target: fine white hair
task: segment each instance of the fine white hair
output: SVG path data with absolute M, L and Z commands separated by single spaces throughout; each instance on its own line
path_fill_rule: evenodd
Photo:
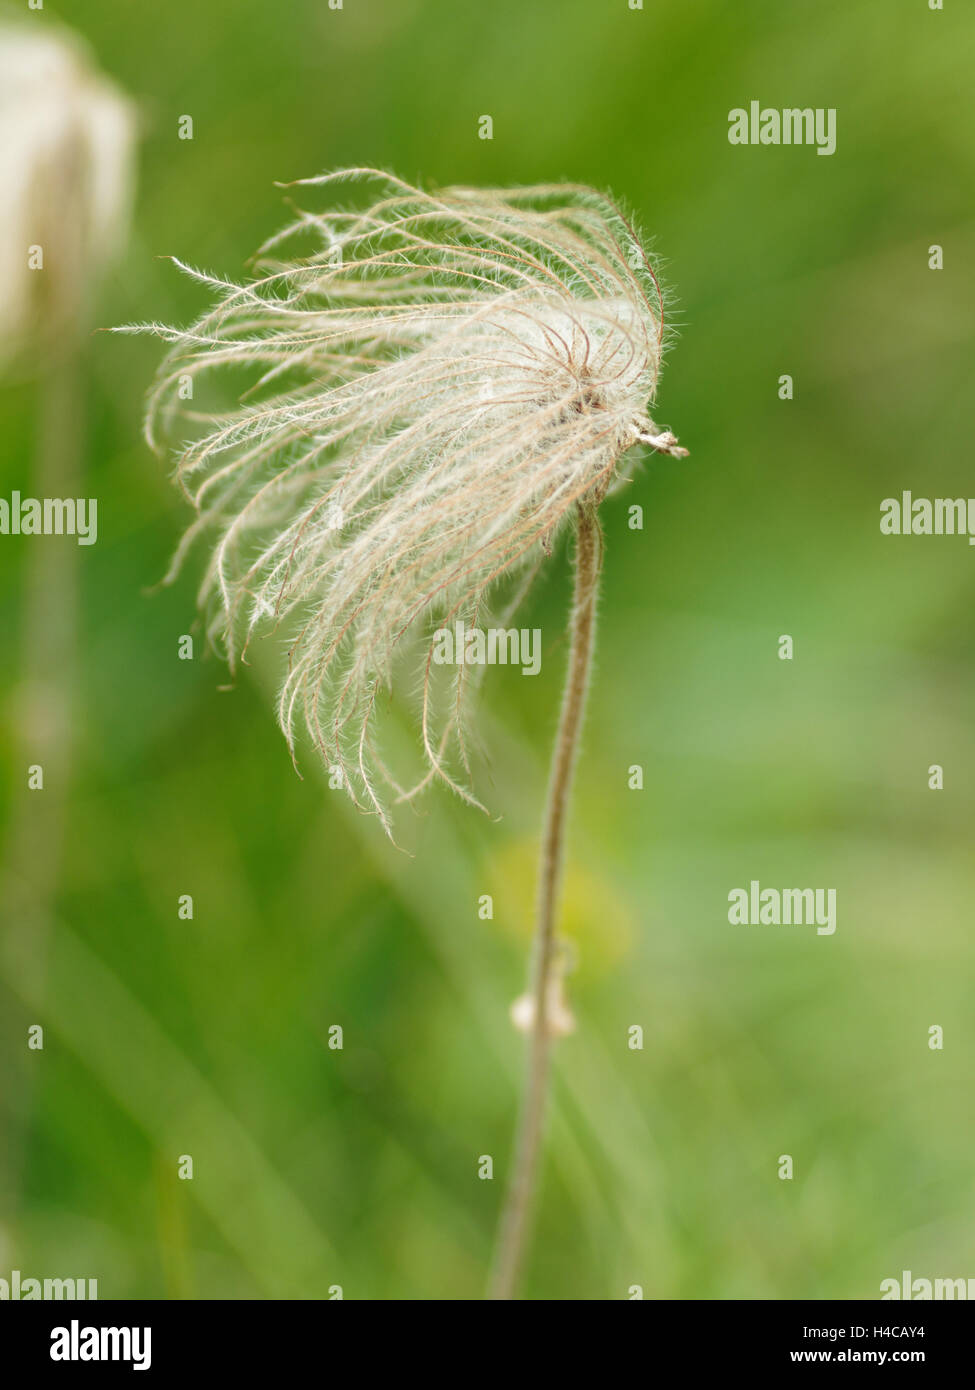
M 608 197 L 578 185 L 424 191 L 376 170 L 354 169 L 302 181 L 302 186 L 368 185 L 375 199 L 364 209 L 301 213 L 259 252 L 259 277 L 242 286 L 189 270 L 217 293 L 216 305 L 188 330 L 145 325 L 174 344 L 152 392 L 147 424 L 151 440 L 176 415 L 196 421 L 197 433 L 179 452 L 177 475 L 199 512 L 173 564 L 199 532 L 213 528 L 216 540 L 202 589 L 211 611 L 210 632 L 235 662 L 254 633 L 286 624 L 290 659 L 279 697 L 279 720 L 293 748 L 301 724 L 358 805 L 388 821 L 384 791 L 406 797 L 377 752 L 373 728 L 378 695 L 391 684 L 395 657 L 411 652 L 422 684 L 421 736 L 429 772 L 473 802 L 464 736 L 465 668 L 452 672 L 453 690 L 437 690 L 430 658 L 434 629 L 458 621 L 474 626 L 502 576 L 530 573 L 580 506 L 596 505 L 622 477 L 621 458 L 637 442 L 674 455 L 685 452 L 648 417 L 661 365 L 665 313 L 658 281 L 633 226 Z M 215 369 L 244 369 L 248 391 L 226 414 L 194 413 L 184 405 L 201 375 Z M 294 249 L 311 236 L 307 255 Z

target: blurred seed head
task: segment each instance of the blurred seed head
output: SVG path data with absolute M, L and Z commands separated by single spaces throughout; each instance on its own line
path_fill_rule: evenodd
M 178 450 L 177 475 L 199 511 L 173 566 L 199 532 L 212 529 L 216 539 L 201 596 L 212 599 L 210 632 L 234 662 L 257 631 L 286 631 L 290 658 L 279 701 L 279 719 L 292 745 L 301 724 L 357 803 L 387 820 L 384 792 L 406 798 L 437 776 L 474 805 L 465 732 L 470 673 L 461 665 L 440 688 L 444 669 L 431 665 L 432 633 L 445 622 L 483 623 L 500 580 L 531 576 L 581 502 L 594 505 L 627 476 L 624 455 L 636 443 L 679 455 L 685 451 L 647 415 L 661 368 L 664 314 L 660 288 L 636 232 L 607 196 L 576 186 L 425 192 L 374 170 L 352 170 L 304 181 L 304 186 L 370 185 L 374 199 L 365 210 L 303 211 L 261 250 L 258 278 L 242 286 L 189 270 L 216 292 L 217 304 L 188 330 L 142 325 L 175 344 L 151 393 L 148 437 L 188 421 L 195 438 Z M 421 692 L 420 731 L 429 772 L 408 792 L 387 771 L 373 736 L 377 705 L 404 651 Z M 235 371 L 247 394 L 224 411 L 185 407 L 205 374 Z
M 127 228 L 135 129 L 134 108 L 96 68 L 84 46 L 68 31 L 35 21 L 0 21 L 0 219 L 0 361 L 57 342 L 65 331 L 77 330 L 99 276 L 123 243 Z M 29 269 L 28 256 L 30 247 L 41 247 L 44 269 Z

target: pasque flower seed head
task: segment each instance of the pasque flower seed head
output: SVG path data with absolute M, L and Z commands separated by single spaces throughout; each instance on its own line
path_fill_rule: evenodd
M 457 667 L 454 691 L 436 693 L 429 656 L 436 627 L 482 618 L 500 579 L 531 567 L 548 552 L 579 504 L 596 504 L 626 476 L 627 453 L 636 443 L 676 455 L 685 453 L 646 413 L 658 387 L 665 314 L 657 278 L 629 221 L 607 197 L 581 186 L 422 191 L 377 170 L 349 170 L 303 181 L 305 187 L 369 186 L 374 200 L 365 208 L 301 213 L 259 253 L 258 278 L 240 286 L 191 270 L 218 294 L 216 305 L 188 330 L 146 325 L 174 344 L 151 395 L 150 437 L 183 413 L 196 433 L 179 451 L 177 473 L 199 511 L 175 562 L 199 533 L 212 530 L 216 538 L 203 589 L 212 604 L 210 630 L 234 662 L 258 630 L 287 632 L 290 658 L 279 698 L 279 717 L 292 745 L 300 723 L 358 804 L 379 813 L 388 829 L 387 792 L 405 795 L 385 769 L 374 738 L 378 696 L 391 682 L 397 652 L 413 651 L 422 687 L 422 740 L 430 772 L 472 801 L 464 743 L 465 667 Z M 186 406 L 205 373 L 243 370 L 247 394 L 223 414 Z
M 37 28 L 34 18 L 0 19 L 0 183 L 4 191 L 0 211 L 0 364 L 17 357 L 19 366 L 42 368 L 77 335 L 94 285 L 124 243 L 128 222 L 136 125 L 135 107 L 96 68 L 85 46 L 74 34 L 55 25 Z

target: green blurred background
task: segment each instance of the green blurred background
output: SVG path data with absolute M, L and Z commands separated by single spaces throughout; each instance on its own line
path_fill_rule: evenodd
M 609 505 L 599 660 L 577 786 L 564 926 L 579 950 L 570 989 L 580 1027 L 560 1048 L 537 1228 L 523 1293 L 530 1298 L 733 1298 L 876 1297 L 890 1275 L 973 1276 L 973 821 L 974 553 L 962 539 L 881 537 L 878 504 L 906 488 L 927 497 L 970 494 L 974 134 L 969 70 L 975 15 L 952 1 L 938 14 L 923 0 L 824 0 L 820 3 L 588 0 L 348 0 L 338 13 L 321 0 L 170 0 L 165 6 L 49 2 L 31 23 L 71 22 L 140 109 L 143 128 L 134 237 L 98 303 L 97 322 L 189 321 L 207 297 L 160 256 L 171 254 L 231 277 L 287 214 L 275 183 L 347 164 L 378 164 L 427 183 L 586 180 L 626 199 L 654 240 L 681 322 L 655 413 L 693 451 L 687 462 L 649 461 L 629 495 Z M 21 746 L 27 558 L 45 540 L 0 539 L 3 831 L 34 849 L 0 911 L 14 943 L 1 957 L 0 1273 L 98 1277 L 100 1297 L 233 1297 L 468 1298 L 482 1297 L 520 1082 L 521 1046 L 506 1011 L 523 986 L 538 821 L 559 694 L 569 573 L 563 549 L 523 611 L 546 635 L 541 677 L 489 670 L 481 725 L 491 761 L 489 821 L 436 790 L 404 832 L 413 858 L 394 850 L 307 766 L 297 778 L 270 708 L 279 659 L 272 643 L 231 692 L 216 659 L 177 660 L 177 640 L 193 624 L 200 554 L 173 587 L 151 595 L 188 517 L 183 502 L 139 436 L 143 395 L 162 350 L 155 341 L 93 336 L 86 350 L 85 492 L 100 500 L 98 545 L 79 551 L 78 651 L 64 764 L 47 767 L 44 793 L 28 793 Z M 838 152 L 728 145 L 728 111 L 755 98 L 767 106 L 837 107 Z M 836 887 L 838 930 L 728 926 L 727 893 L 754 878 L 766 885 Z M 35 383 L 9 380 L 0 389 L 1 491 L 29 491 L 41 398 Z M 63 854 L 36 805 L 64 800 Z M 644 531 L 627 529 L 626 503 L 645 506 Z M 26 1028 L 45 1025 L 45 1050 L 27 1051 Z M 929 244 L 945 246 L 945 270 L 928 270 Z M 777 399 L 781 373 L 794 375 L 795 400 Z M 478 1156 L 494 1156 L 495 1180 L 478 1180 Z M 945 790 L 927 789 L 932 763 L 945 766 Z M 627 789 L 632 763 L 645 767 L 644 791 Z M 195 139 L 176 138 L 180 115 L 194 116 Z M 478 920 L 477 900 L 494 895 L 494 921 Z M 194 920 L 178 919 L 179 895 L 193 894 Z M 777 658 L 782 633 L 796 641 L 792 663 Z M 644 1027 L 643 1051 L 626 1047 L 631 1024 Z M 494 116 L 494 141 L 476 138 L 484 113 Z M 182 1154 L 194 1157 L 193 1181 L 176 1178 Z M 944 1051 L 927 1047 L 932 1024 L 944 1027 Z M 344 1050 L 328 1049 L 331 1025 L 344 1027 Z

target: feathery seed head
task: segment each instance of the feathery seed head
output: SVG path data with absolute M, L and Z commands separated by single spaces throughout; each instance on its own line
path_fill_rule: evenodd
M 305 186 L 372 182 L 380 191 L 367 209 L 301 213 L 259 253 L 260 278 L 240 286 L 192 271 L 219 294 L 216 306 L 187 331 L 147 326 L 175 344 L 152 391 L 149 436 L 174 415 L 202 375 L 218 368 L 244 369 L 249 388 L 242 402 L 222 414 L 191 415 L 204 429 L 180 451 L 177 474 L 199 511 L 175 561 L 199 532 L 213 527 L 217 537 L 203 591 L 215 600 L 210 630 L 235 660 L 255 632 L 286 624 L 291 656 L 279 700 L 279 717 L 291 743 L 302 723 L 356 802 L 388 822 L 380 791 L 384 784 L 406 798 L 376 753 L 371 726 L 379 692 L 391 682 L 395 655 L 445 623 L 476 624 L 500 578 L 522 571 L 527 577 L 580 504 L 595 505 L 624 478 L 623 455 L 634 443 L 681 456 L 685 451 L 647 415 L 660 372 L 664 317 L 660 289 L 634 230 L 607 197 L 577 186 L 424 192 L 376 170 L 352 170 L 304 181 Z M 457 667 L 452 691 L 439 690 L 429 650 L 416 656 L 422 677 L 422 739 L 430 772 L 473 803 L 464 737 L 465 667 Z M 299 257 L 294 247 L 310 235 L 312 248 Z
M 72 32 L 55 26 L 36 31 L 35 20 L 0 21 L 0 184 L 5 192 L 0 210 L 0 359 L 26 355 L 25 348 L 54 344 L 65 331 L 77 331 L 91 286 L 123 244 L 127 227 L 136 123 L 133 105 L 95 67 L 86 48 Z

